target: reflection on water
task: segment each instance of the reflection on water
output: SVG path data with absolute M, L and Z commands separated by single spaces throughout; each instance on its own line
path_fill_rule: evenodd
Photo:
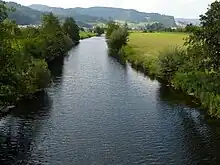
M 158 90 L 158 95 L 160 98 L 162 100 L 169 104 L 181 104 L 186 105 L 192 108 L 199 108 L 200 105 L 198 100 L 180 91 L 177 91 L 170 87 L 165 84 L 160 84 L 160 86 Z
M 24 164 L 26 159 L 28 159 L 30 151 L 32 150 L 33 141 L 37 137 L 37 133 L 40 131 L 42 126 L 45 121 L 49 116 L 51 105 L 51 101 L 48 96 L 46 92 L 41 92 L 36 94 L 34 99 L 30 100 L 27 100 L 19 102 L 17 108 L 14 109 L 12 114 L 4 119 L 5 120 L 0 121 L 0 164 L 2 165 L 7 164 L 11 165 L 12 164 L 19 164 L 20 160 Z
M 182 129 L 177 136 L 181 135 L 183 141 L 184 147 L 187 151 L 185 157 L 188 159 L 186 164 L 197 164 L 201 165 L 206 164 L 219 164 L 220 160 L 220 150 L 218 149 L 220 145 L 220 141 L 219 140 L 220 136 L 212 129 L 218 125 L 211 125 L 207 124 L 207 120 L 205 119 L 206 115 L 205 111 L 202 111 L 202 109 L 198 109 L 199 105 L 197 101 L 191 97 L 173 89 L 166 86 L 160 83 L 160 87 L 158 90 L 158 95 L 159 99 L 169 105 L 170 109 L 173 111 L 172 118 L 173 122 L 176 122 L 176 129 Z

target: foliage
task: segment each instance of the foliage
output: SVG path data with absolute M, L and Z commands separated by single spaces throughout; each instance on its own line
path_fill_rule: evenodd
M 100 35 L 104 34 L 105 30 L 104 32 L 104 28 L 99 27 L 101 26 L 96 26 L 94 32 L 97 33 L 98 36 L 102 36 Z
M 185 32 L 190 33 L 192 33 L 200 29 L 199 28 L 199 27 L 192 24 L 187 24 L 187 26 L 185 28 Z
M 80 31 L 80 39 L 84 39 L 96 36 L 96 34 L 92 32 L 86 31 Z
M 145 31 L 148 32 L 162 31 L 165 29 L 164 25 L 161 23 L 159 23 L 155 22 L 157 23 L 149 24 L 145 27 Z
M 210 58 L 210 63 L 209 67 L 213 67 L 218 70 L 219 70 L 220 58 L 220 33 L 220 2 L 218 1 L 216 1 L 211 4 L 209 9 L 208 10 L 205 14 L 206 15 L 201 15 L 200 19 L 201 23 L 201 27 L 200 31 L 198 31 L 194 32 L 190 39 L 191 42 L 188 43 L 193 45 L 199 42 L 201 45 L 202 43 L 206 56 L 207 54 L 207 58 Z
M 170 82 L 173 78 L 175 74 L 185 63 L 187 58 L 186 59 L 186 54 L 185 50 L 180 49 L 182 48 L 174 47 L 176 48 L 171 48 L 163 51 L 163 52 L 160 53 L 158 61 L 158 66 L 159 64 L 160 69 L 158 73 L 158 76 L 163 78 Z
M 80 37 L 79 32 L 79 28 L 75 21 L 72 17 L 68 17 L 67 19 L 66 17 L 65 23 L 64 21 L 63 27 L 65 34 L 69 36 L 72 40 L 74 44 L 75 44 L 79 43 Z
M 46 62 L 48 62 L 59 56 L 63 56 L 73 45 L 73 41 L 65 34 L 64 30 L 61 26 L 58 18 L 51 13 L 43 16 L 42 21 L 42 26 L 38 28 L 30 27 L 20 29 L 17 24 L 13 21 L 9 20 L 7 15 L 8 9 L 6 8 L 4 3 L 0 3 L 0 27 L 1 31 L 0 36 L 1 39 L 0 48 L 0 105 L 5 104 L 11 104 L 15 102 L 19 99 L 25 96 L 28 96 L 38 91 L 42 90 L 48 86 L 51 80 L 51 76 Z
M 109 51 L 111 55 L 117 55 L 122 47 L 126 45 L 128 40 L 128 29 L 127 31 L 126 27 L 120 27 L 114 30 L 113 31 L 110 36 L 107 42 L 108 43 Z M 110 28 L 112 28 L 111 25 Z M 109 31 L 108 29 L 107 31 Z
M 110 21 L 109 23 L 108 21 L 106 33 L 106 37 L 107 39 L 110 38 L 114 30 L 117 30 L 120 26 L 113 21 Z

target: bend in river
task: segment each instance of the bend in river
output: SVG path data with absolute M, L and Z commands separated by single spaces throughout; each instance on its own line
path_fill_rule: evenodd
M 23 102 L 9 115 L 0 121 L 0 164 L 26 164 L 61 165 L 59 164 L 71 165 L 75 164 L 90 165 L 125 165 L 129 164 L 166 165 L 193 165 L 218 164 L 220 161 L 220 142 L 219 137 L 205 121 L 203 114 L 195 108 L 184 103 L 178 94 L 155 81 L 151 81 L 150 79 L 135 71 L 129 65 L 122 65 L 112 58 L 107 55 L 107 46 L 103 37 L 95 37 L 90 39 L 84 40 L 75 48 L 69 52 L 69 56 L 55 64 L 51 68 L 54 80 L 53 85 L 47 89 L 45 93 L 39 93 L 35 99 Z

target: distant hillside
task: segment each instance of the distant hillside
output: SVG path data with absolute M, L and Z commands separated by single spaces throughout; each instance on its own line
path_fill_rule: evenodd
M 191 24 L 199 26 L 198 25 L 200 24 L 200 20 L 198 19 L 194 19 L 180 18 L 175 18 L 177 24 L 179 24 L 183 26 L 185 25 L 186 27 L 186 25 L 191 23 Z
M 130 9 L 113 8 L 107 7 L 92 7 L 90 8 L 74 8 L 73 10 L 77 12 L 77 13 L 94 16 L 101 16 L 105 19 L 122 20 L 134 23 L 147 22 L 159 22 L 163 24 L 167 27 L 175 26 L 175 20 L 173 16 L 162 15 L 157 13 L 148 13 L 140 12 L 136 10 Z
M 16 21 L 16 23 L 20 25 L 35 24 L 39 24 L 41 21 L 41 17 L 43 13 L 52 12 L 56 15 L 62 20 L 63 20 L 67 17 L 73 17 L 80 26 L 87 27 L 91 27 L 93 23 L 94 24 L 99 23 L 105 23 L 109 20 L 125 21 L 136 24 L 145 24 L 154 22 L 158 22 L 163 23 L 165 27 L 169 27 L 176 26 L 175 21 L 173 16 L 162 15 L 157 13 L 145 13 L 141 12 L 131 9 L 124 9 L 116 8 L 102 7 L 80 8 L 71 8 L 67 9 L 61 8 L 51 7 L 43 5 L 37 5 L 23 6 L 14 2 L 8 2 L 7 1 L 6 6 L 15 8 L 17 10 L 14 12 L 10 12 L 9 14 L 9 18 Z
M 45 9 L 45 12 L 40 11 L 32 9 L 32 8 L 25 6 L 23 6 L 14 2 L 6 2 L 6 6 L 9 8 L 13 8 L 16 10 L 8 13 L 9 17 L 9 19 L 16 21 L 17 24 L 22 25 L 39 24 L 40 24 L 41 20 L 41 18 L 42 14 L 47 13 L 48 13 Z M 91 25 L 87 24 L 86 18 L 88 17 L 84 16 L 84 21 L 77 21 L 77 23 L 79 26 L 86 27 L 91 27 Z M 61 21 L 65 19 L 67 17 L 62 15 L 57 15 Z M 89 16 L 88 16 L 89 18 L 91 17 Z
M 24 6 L 21 5 L 13 2 L 8 2 L 7 1 L 6 6 L 10 8 L 14 8 L 17 9 L 13 12 L 9 12 L 8 14 L 10 19 L 15 20 L 17 24 L 21 25 L 34 24 L 39 24 L 41 19 L 42 12 L 35 10 L 32 9 L 28 7 Z
M 126 21 L 134 23 L 147 22 L 158 22 L 163 23 L 165 27 L 169 27 L 176 26 L 174 17 L 172 16 L 163 15 L 156 13 L 147 13 L 141 12 L 131 9 L 112 8 L 108 7 L 101 7 L 81 8 L 70 8 L 68 9 L 51 7 L 43 5 L 30 5 L 29 7 L 33 9 L 45 12 L 49 12 L 51 11 L 56 14 L 66 16 L 74 15 L 76 19 L 90 22 L 95 20 L 96 22 L 98 21 L 102 22 L 102 21 L 111 19 L 116 20 Z
M 77 21 L 79 21 L 83 23 L 91 23 L 106 22 L 106 20 L 102 18 L 99 15 L 99 17 L 83 14 L 77 12 L 73 9 L 66 9 L 54 7 L 50 7 L 45 5 L 34 4 L 36 5 L 31 5 L 27 7 L 31 7 L 29 8 L 36 10 L 43 12 L 52 12 L 57 15 L 67 17 L 75 17 L 73 18 Z

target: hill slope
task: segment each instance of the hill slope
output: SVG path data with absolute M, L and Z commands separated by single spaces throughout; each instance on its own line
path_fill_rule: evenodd
M 87 15 L 87 20 L 89 15 L 92 20 L 97 20 L 95 21 L 109 20 L 109 19 L 125 21 L 137 23 L 144 22 L 159 22 L 163 24 L 167 27 L 176 26 L 175 24 L 175 20 L 173 16 L 162 15 L 157 13 L 146 13 L 131 9 L 112 8 L 110 7 L 101 7 L 81 8 L 70 8 L 68 9 L 51 7 L 43 5 L 34 5 L 36 4 L 28 6 L 30 7 L 30 8 L 41 11 L 46 12 L 52 11 L 54 13 L 60 15 L 68 16 L 71 15 L 75 15 L 76 20 L 77 19 L 79 18 L 84 20 L 86 19 L 82 17 Z
M 36 4 L 34 5 L 27 6 L 30 7 L 32 9 L 37 10 L 43 12 L 52 12 L 56 15 L 67 17 L 74 17 L 75 20 L 78 21 L 85 23 L 93 23 L 102 22 L 106 22 L 106 20 L 101 18 L 102 17 L 93 16 L 79 13 L 73 9 L 69 8 L 71 9 L 66 9 L 54 7 L 50 7 L 45 5 Z
M 179 18 L 174 19 L 177 20 L 175 21 L 183 24 L 186 25 L 191 23 L 191 24 L 199 26 L 200 24 L 200 20 L 198 19 L 193 19 Z
M 7 2 L 5 3 L 8 8 L 13 8 L 16 10 L 12 12 L 8 12 L 9 18 L 10 19 L 16 21 L 17 24 L 22 25 L 36 24 L 40 24 L 41 20 L 41 16 L 45 13 L 48 13 L 47 10 L 41 11 L 35 10 L 29 7 L 18 4 L 14 2 Z M 88 21 L 86 20 L 95 20 L 95 18 L 91 18 L 91 16 L 81 16 L 79 21 L 77 21 L 77 23 L 79 26 L 86 27 L 90 27 L 92 26 L 87 24 Z M 57 14 L 60 20 L 64 20 L 65 19 L 67 15 Z M 2 2 L 1 0 L 0 2 Z
M 21 25 L 34 24 L 39 24 L 41 19 L 41 16 L 43 13 L 39 11 L 31 9 L 31 8 L 24 6 L 21 5 L 14 2 L 6 2 L 6 6 L 10 8 L 14 8 L 17 9 L 13 12 L 9 12 L 8 14 L 10 19 L 15 20 L 17 24 Z

